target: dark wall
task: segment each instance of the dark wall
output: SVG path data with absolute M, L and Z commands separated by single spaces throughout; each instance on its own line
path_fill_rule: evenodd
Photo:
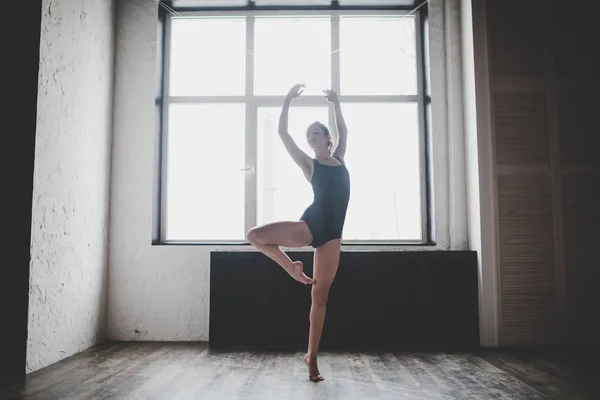
M 18 4 L 17 28 L 6 19 L 2 25 L 4 41 L 2 67 L 3 76 L 2 93 L 6 106 L 1 109 L 1 120 L 3 124 L 2 145 L 3 183 L 2 200 L 3 226 L 2 267 L 0 271 L 0 316 L 2 320 L 0 347 L 0 381 L 10 380 L 23 376 L 25 371 L 27 331 L 31 224 L 33 179 L 36 125 L 41 14 L 42 0 L 29 0 Z
M 485 2 L 487 18 L 492 115 L 496 162 L 496 184 L 499 213 L 501 312 L 501 344 L 508 345 L 548 344 L 564 343 L 595 344 L 600 336 L 600 145 L 600 121 L 597 117 L 600 91 L 597 58 L 597 24 L 593 12 L 554 1 L 536 0 L 491 0 Z
M 330 292 L 326 318 L 321 345 L 322 349 L 365 349 L 392 350 L 471 349 L 479 346 L 477 258 L 475 252 L 455 252 L 435 251 L 407 252 L 342 252 L 339 270 Z M 218 252 L 211 255 L 209 342 L 211 346 L 265 346 L 306 347 L 309 330 L 310 287 L 295 282 L 276 264 L 259 252 Z M 291 252 L 290 257 L 303 262 L 307 275 L 312 276 L 312 252 Z

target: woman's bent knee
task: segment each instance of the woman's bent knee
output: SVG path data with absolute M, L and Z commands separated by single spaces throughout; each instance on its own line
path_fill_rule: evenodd
M 249 230 L 246 235 L 247 241 L 251 243 L 252 244 L 259 243 L 260 239 L 259 240 L 260 234 L 258 228 L 257 229 L 256 227 Z

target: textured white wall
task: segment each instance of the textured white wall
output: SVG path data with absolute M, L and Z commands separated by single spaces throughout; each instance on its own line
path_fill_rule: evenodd
M 154 164 L 157 124 L 155 103 L 157 74 L 157 31 L 158 9 L 157 0 L 123 0 L 118 2 L 117 29 L 114 138 L 113 155 L 110 239 L 109 311 L 108 318 L 109 337 L 119 340 L 208 340 L 209 302 L 209 268 L 210 252 L 216 248 L 205 246 L 152 246 L 153 204 L 155 171 Z M 436 229 L 437 246 L 428 249 L 450 249 L 448 205 L 448 161 L 446 76 L 445 71 L 444 0 L 431 0 L 430 52 L 434 60 L 433 80 L 434 158 Z M 230 248 L 219 246 L 219 250 L 241 251 L 250 249 L 238 246 Z M 385 247 L 384 250 L 406 250 L 406 247 Z M 362 250 L 358 247 L 344 247 L 349 251 Z M 371 246 L 368 250 L 382 250 Z
M 155 0 L 122 0 L 117 3 L 117 28 L 114 131 L 110 238 L 109 313 L 109 336 L 114 339 L 133 340 L 206 340 L 208 336 L 208 276 L 209 250 L 204 247 L 180 246 L 175 247 L 151 246 L 153 197 L 155 137 L 157 133 L 155 104 L 158 6 Z
M 40 64 L 31 243 L 30 290 L 27 356 L 27 371 L 31 372 L 90 347 L 105 333 L 106 317 L 108 228 L 109 214 L 114 52 L 114 13 L 113 0 L 44 0 L 43 7 L 40 52 Z

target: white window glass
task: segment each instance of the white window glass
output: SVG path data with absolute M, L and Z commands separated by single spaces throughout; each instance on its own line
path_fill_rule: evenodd
M 331 43 L 331 30 L 330 17 L 257 17 L 255 23 L 255 95 L 285 95 L 294 84 L 301 83 L 307 83 L 304 94 L 322 94 L 321 90 L 330 87 Z
M 170 81 L 170 96 L 176 96 L 244 95 L 245 91 L 246 51 L 246 21 L 244 17 L 229 17 L 227 18 L 173 18 L 171 36 Z
M 396 6 L 400 5 L 401 6 L 412 5 L 415 3 L 411 0 L 339 0 L 339 4 L 342 6 Z
M 343 240 L 421 240 L 421 194 L 418 105 L 411 103 L 345 103 L 343 110 L 349 131 L 347 150 L 345 158 L 351 177 L 351 194 Z
M 247 5 L 247 0 L 192 0 L 187 2 L 192 6 L 207 7 L 242 7 Z M 177 3 L 181 3 L 185 4 L 185 2 L 180 1 Z
M 166 78 L 169 95 L 162 100 L 168 114 L 163 153 L 162 187 L 165 201 L 160 204 L 164 213 L 162 241 L 243 242 L 250 220 L 262 224 L 278 221 L 297 220 L 313 200 L 311 185 L 286 151 L 277 132 L 281 106 L 275 106 L 293 85 L 304 82 L 307 86 L 301 101 L 294 102 L 290 110 L 289 131 L 298 146 L 310 156 L 315 156 L 306 141 L 306 128 L 316 120 L 330 126 L 331 113 L 321 91 L 338 81 L 341 96 L 354 96 L 342 105 L 349 131 L 346 161 L 351 177 L 351 195 L 343 237 L 344 241 L 423 241 L 423 189 L 425 174 L 421 169 L 422 157 L 419 106 L 411 98 L 392 103 L 379 96 L 419 95 L 416 40 L 419 29 L 416 17 L 385 14 L 370 15 L 339 12 L 339 32 L 333 32 L 330 11 L 304 13 L 264 13 L 258 12 L 245 15 L 186 14 L 172 18 Z M 246 172 L 247 160 L 256 160 L 256 174 Z M 339 48 L 332 48 L 331 38 L 339 33 Z M 246 49 L 247 33 L 254 39 L 252 49 Z M 332 63 L 339 55 L 339 69 L 331 71 Z M 395 3 L 402 0 L 380 0 L 382 4 Z M 359 0 L 347 0 L 344 4 L 359 4 Z M 256 185 L 256 193 L 245 190 Z M 246 93 L 248 83 L 253 89 Z
M 355 17 L 343 16 L 340 20 L 340 54 L 341 94 L 348 95 L 412 95 L 417 93 L 417 79 L 415 33 L 414 19 L 410 17 Z
M 330 5 L 332 0 L 254 0 L 254 3 L 258 6 L 323 6 Z
M 245 104 L 174 104 L 169 107 L 169 118 L 167 166 L 166 239 L 172 241 L 180 241 L 193 240 L 200 241 L 243 240 L 245 236 L 244 217 L 244 201 L 245 175 L 243 171 L 245 160 Z
M 298 220 L 305 208 L 311 204 L 313 199 L 312 189 L 310 184 L 303 174 L 299 166 L 293 161 L 282 143 L 277 131 L 278 123 L 281 107 L 259 107 L 258 112 L 258 158 L 257 171 L 258 197 L 257 218 L 258 224 L 284 220 Z M 328 107 L 291 107 L 289 118 L 289 132 L 299 147 L 311 157 L 315 155 L 308 145 L 306 139 L 306 130 L 309 124 L 318 120 L 328 126 Z

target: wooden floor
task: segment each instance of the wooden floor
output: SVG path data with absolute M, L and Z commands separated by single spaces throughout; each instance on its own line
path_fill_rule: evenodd
M 31 374 L 21 383 L 0 390 L 0 399 L 219 399 L 338 399 L 342 400 L 363 399 L 529 399 L 600 399 L 595 386 L 600 379 L 598 367 L 581 368 L 563 359 L 526 353 L 490 351 L 476 353 L 322 353 L 320 360 L 321 371 L 327 380 L 320 383 L 309 383 L 301 352 L 216 351 L 201 343 L 138 343 L 107 343 Z

